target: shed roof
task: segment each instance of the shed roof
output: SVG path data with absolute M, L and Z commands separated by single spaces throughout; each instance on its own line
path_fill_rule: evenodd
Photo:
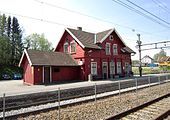
M 21 65 L 22 61 L 24 55 L 26 55 L 28 60 L 31 66 L 32 65 L 39 65 L 54 66 L 78 66 L 77 62 L 72 58 L 69 54 L 60 52 L 54 52 L 50 51 L 50 52 L 45 51 L 31 50 L 24 50 L 24 52 L 22 58 L 21 58 L 19 66 Z

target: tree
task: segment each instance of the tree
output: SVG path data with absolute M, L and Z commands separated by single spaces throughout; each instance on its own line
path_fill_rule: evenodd
M 7 33 L 5 33 L 6 31 L 6 27 L 7 29 L 6 24 L 7 26 L 6 21 L 6 17 L 4 13 L 1 17 L 0 15 L 0 35 L 3 36 Z
M 155 54 L 153 58 L 154 58 L 154 61 L 157 61 L 158 59 L 158 58 L 166 56 L 166 52 L 162 49 L 161 48 L 160 52 Z
M 7 20 L 7 35 L 10 39 L 11 35 L 11 17 L 9 16 Z
M 11 47 L 10 49 L 11 45 L 10 47 L 9 42 L 10 41 L 8 37 L 4 36 L 0 36 L 0 64 L 9 64 L 10 62 L 10 56 L 11 58 L 10 53 Z
M 34 33 L 30 35 L 25 38 L 25 43 L 24 43 L 26 48 L 29 49 L 37 50 L 46 51 L 52 51 L 53 50 L 52 45 L 45 37 L 44 34 L 40 34 L 42 35 L 35 33 Z
M 0 64 L 4 64 L 17 65 L 19 62 L 20 58 L 22 54 L 23 48 L 22 35 L 22 31 L 19 25 L 17 18 L 13 17 L 12 20 L 10 16 L 6 17 L 4 13 L 3 15 L 0 15 L 0 50 L 0 55 L 1 57 Z
M 11 34 L 11 40 L 12 48 L 11 50 L 12 54 L 11 58 L 12 56 L 11 61 L 12 59 L 12 64 L 18 64 L 19 61 L 22 54 L 23 49 L 22 36 L 22 30 L 20 28 L 17 18 L 13 17 L 12 22 L 12 24 L 11 31 L 12 29 Z

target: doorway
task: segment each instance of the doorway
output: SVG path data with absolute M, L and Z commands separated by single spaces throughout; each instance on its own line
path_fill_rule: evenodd
M 44 67 L 44 82 L 45 84 L 49 84 L 50 82 L 50 74 L 51 70 L 50 72 L 50 67 Z
M 108 77 L 108 67 L 107 62 L 103 62 L 102 65 L 102 71 L 103 79 L 107 79 Z

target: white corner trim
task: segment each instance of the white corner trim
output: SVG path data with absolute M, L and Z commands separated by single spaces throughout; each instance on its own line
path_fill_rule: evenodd
M 85 46 L 72 34 L 71 31 L 70 31 L 66 28 L 65 30 L 73 37 L 75 41 L 79 43 L 79 45 L 83 48 L 85 48 Z
M 24 49 L 22 56 L 19 63 L 19 68 L 21 65 L 21 63 L 24 57 L 25 54 L 27 58 L 30 65 L 31 67 L 32 65 L 32 63 L 26 49 Z
M 50 83 L 52 83 L 52 66 L 50 66 Z
M 115 29 L 114 28 L 110 30 L 107 35 L 104 36 L 100 42 L 102 43 L 104 41 Z
M 44 85 L 44 67 L 43 65 L 42 75 L 43 79 L 42 83 L 43 82 Z

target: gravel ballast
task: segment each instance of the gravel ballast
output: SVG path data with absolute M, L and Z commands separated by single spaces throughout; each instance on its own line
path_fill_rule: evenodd
M 104 99 L 100 99 L 95 102 L 81 103 L 74 105 L 66 106 L 60 109 L 60 115 L 58 114 L 59 112 L 57 109 L 55 110 L 50 111 L 38 114 L 39 115 L 33 115 L 17 118 L 19 120 L 57 120 L 60 116 L 60 120 L 92 120 L 96 119 L 100 120 L 101 119 L 105 119 L 112 115 L 114 115 L 134 107 L 138 105 L 151 100 L 168 93 L 169 92 L 170 92 L 170 82 L 148 88 L 142 89 L 139 90 L 126 93 L 122 93 L 119 97 L 119 95 L 111 96 L 113 97 L 108 97 Z

